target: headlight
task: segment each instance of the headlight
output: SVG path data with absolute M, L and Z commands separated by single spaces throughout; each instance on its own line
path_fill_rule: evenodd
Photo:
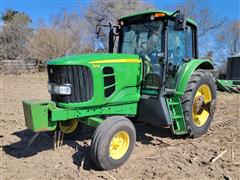
M 57 94 L 66 95 L 70 95 L 71 93 L 71 85 L 62 85 L 50 84 L 49 82 L 48 86 L 48 90 L 50 93 Z

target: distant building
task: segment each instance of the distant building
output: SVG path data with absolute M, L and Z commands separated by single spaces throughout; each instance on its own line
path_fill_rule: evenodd
M 226 79 L 231 80 L 240 80 L 240 52 L 235 55 L 228 58 L 227 64 L 226 75 Z

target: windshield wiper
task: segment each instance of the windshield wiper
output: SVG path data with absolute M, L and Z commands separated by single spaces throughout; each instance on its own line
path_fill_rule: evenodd
M 148 26 L 146 24 L 142 23 L 143 26 L 149 30 L 158 37 L 161 38 L 161 36 L 160 36 L 153 30 Z

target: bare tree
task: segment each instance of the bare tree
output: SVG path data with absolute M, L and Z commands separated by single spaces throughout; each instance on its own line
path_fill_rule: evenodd
M 238 20 L 236 21 L 232 21 L 226 24 L 218 33 L 216 37 L 216 50 L 218 53 L 216 58 L 217 60 L 219 72 L 223 74 L 226 72 L 227 62 L 227 58 L 236 54 L 240 52 L 240 21 Z
M 53 28 L 42 28 L 37 31 L 29 38 L 28 42 L 28 46 L 29 56 L 32 58 L 36 59 L 37 63 L 37 67 L 39 70 L 43 70 L 45 66 L 45 62 L 52 59 L 63 56 L 68 53 L 71 52 L 72 46 L 72 40 L 71 36 L 63 31 L 58 30 Z
M 70 36 L 72 40 L 72 44 L 71 53 L 85 53 L 85 49 L 89 49 L 87 51 L 88 53 L 90 49 L 89 48 L 90 45 L 87 40 L 88 34 L 89 33 L 88 29 L 88 25 L 87 21 L 83 18 L 82 19 L 81 15 L 75 12 L 70 12 L 66 10 L 64 10 L 59 13 L 53 16 L 52 17 L 51 27 L 55 28 L 56 29 L 60 29 L 66 33 Z
M 24 58 L 26 54 L 26 50 L 25 46 L 27 39 L 27 37 L 31 34 L 32 30 L 29 27 L 31 20 L 27 15 L 23 13 L 19 13 L 15 11 L 11 12 L 7 11 L 2 17 L 3 21 L 3 25 L 1 34 L 0 35 L 0 42 L 1 46 L 0 51 L 0 59 L 11 59 Z
M 4 22 L 8 22 L 12 20 L 16 14 L 20 13 L 19 12 L 11 9 L 8 9 L 5 11 L 6 12 L 1 14 L 1 18 Z
M 44 22 L 41 23 L 37 31 L 33 35 L 33 36 L 29 38 L 28 47 L 30 57 L 31 57 L 37 60 L 39 70 L 43 69 L 47 60 L 50 60 L 67 54 L 86 53 L 93 52 L 93 49 L 90 43 L 87 39 L 89 32 L 87 26 L 89 24 L 85 19 L 81 17 L 81 15 L 75 12 L 71 12 L 64 10 L 59 13 L 52 16 L 50 25 L 46 26 Z
M 221 49 L 222 53 L 222 56 L 228 56 L 228 57 L 236 54 L 240 52 L 240 21 L 238 20 L 236 21 L 229 22 L 218 34 L 217 37 L 218 48 Z
M 152 5 L 139 0 L 120 0 L 116 1 L 108 0 L 95 0 L 90 2 L 90 5 L 87 11 L 85 16 L 88 22 L 89 22 L 89 26 L 88 26 L 90 33 L 91 43 L 95 45 L 94 46 L 99 48 L 99 45 L 105 52 L 108 48 L 108 30 L 103 30 L 101 34 L 98 39 L 96 39 L 95 30 L 96 24 L 97 24 L 101 21 L 102 24 L 107 24 L 110 22 L 116 25 L 118 19 L 122 16 L 129 15 L 129 14 L 137 12 L 146 10 L 153 9 Z
M 177 8 L 180 8 L 185 13 L 188 18 L 192 18 L 193 19 L 197 22 L 198 26 L 198 34 L 200 38 L 205 36 L 217 30 L 221 27 L 222 27 L 226 19 L 222 18 L 218 16 L 218 18 L 217 20 L 213 10 L 211 10 L 209 6 L 207 4 L 202 1 L 196 0 L 186 0 L 185 2 L 177 6 Z
M 178 5 L 174 8 L 180 9 L 185 13 L 188 18 L 191 18 L 196 21 L 196 22 L 198 26 L 198 32 L 199 42 L 200 52 L 204 54 L 205 54 L 206 57 L 209 52 L 210 54 L 212 42 L 213 40 L 210 39 L 210 37 L 213 37 L 217 34 L 215 34 L 219 29 L 223 27 L 224 23 L 226 22 L 226 18 L 224 18 L 220 16 L 216 16 L 216 15 L 212 9 L 208 6 L 206 2 L 201 1 L 197 0 L 187 0 L 182 3 Z
M 204 58 L 204 59 L 208 59 L 212 61 L 213 61 L 214 53 L 213 51 L 208 51 L 205 57 Z

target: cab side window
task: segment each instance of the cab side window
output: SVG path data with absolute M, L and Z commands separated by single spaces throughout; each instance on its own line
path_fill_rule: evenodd
M 189 59 L 193 58 L 194 57 L 193 48 L 193 29 L 189 26 L 187 26 L 185 33 L 186 31 L 186 58 Z
M 176 87 L 177 79 L 176 75 L 180 69 L 180 68 L 183 64 L 185 59 L 189 59 L 193 57 L 193 31 L 191 27 L 187 26 L 185 30 L 181 31 L 175 31 L 174 28 L 174 23 L 173 21 L 169 21 L 168 28 L 168 58 L 167 71 L 166 88 L 171 89 L 175 89 Z
M 173 21 L 169 21 L 168 28 L 168 60 L 167 69 L 166 84 L 166 88 L 171 89 L 175 89 L 177 79 L 176 75 L 181 66 L 184 62 L 183 59 L 185 58 L 186 54 L 186 48 L 185 35 L 185 31 L 175 31 L 174 28 L 174 23 Z

